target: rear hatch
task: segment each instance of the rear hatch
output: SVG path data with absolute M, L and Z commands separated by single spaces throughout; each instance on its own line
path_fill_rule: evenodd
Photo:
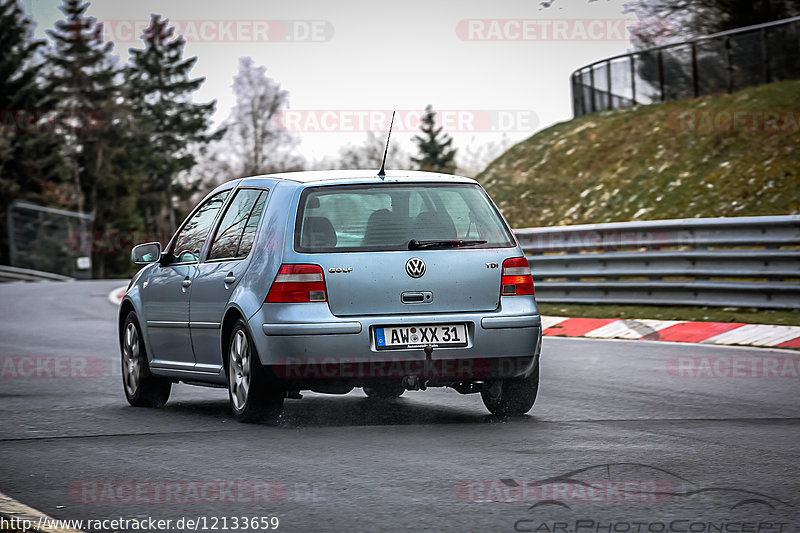
M 501 269 L 503 260 L 514 255 L 515 240 L 480 185 L 469 183 L 392 183 L 323 186 L 306 189 L 301 197 L 295 229 L 295 250 L 304 255 L 303 262 L 318 264 L 323 268 L 330 310 L 337 316 L 488 311 L 498 309 L 501 288 Z

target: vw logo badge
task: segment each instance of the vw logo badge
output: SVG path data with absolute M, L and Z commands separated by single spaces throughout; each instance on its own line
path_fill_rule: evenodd
M 405 267 L 407 273 L 410 277 L 415 278 L 419 278 L 423 276 L 426 271 L 426 267 L 424 262 L 420 259 L 415 257 L 408 260 Z

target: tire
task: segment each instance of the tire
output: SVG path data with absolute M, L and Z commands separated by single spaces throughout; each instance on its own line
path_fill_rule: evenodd
M 171 392 L 171 380 L 153 375 L 150 371 L 145 347 L 139 324 L 135 312 L 131 311 L 126 317 L 120 342 L 123 389 L 130 405 L 138 407 L 161 407 L 165 405 Z
M 489 391 L 482 391 L 481 396 L 485 406 L 493 415 L 510 416 L 518 416 L 527 413 L 533 406 L 537 397 L 539 382 L 539 364 L 528 378 L 515 378 L 502 380 L 498 394 L 493 394 Z
M 363 389 L 366 395 L 370 398 L 378 400 L 390 400 L 398 398 L 404 394 L 405 388 L 399 383 L 397 384 L 378 384 L 371 387 L 364 387 Z
M 233 416 L 240 422 L 276 422 L 282 411 L 285 395 L 285 391 L 270 384 L 265 371 L 261 364 L 243 319 L 238 319 L 231 333 L 227 356 L 229 400 Z

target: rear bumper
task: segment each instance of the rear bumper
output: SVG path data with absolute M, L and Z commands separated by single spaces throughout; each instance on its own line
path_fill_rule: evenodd
M 516 297 L 503 299 L 502 308 L 494 312 L 349 317 L 340 319 L 331 315 L 326 304 L 265 305 L 248 321 L 261 363 L 269 366 L 276 377 L 288 380 L 327 380 L 351 382 L 356 386 L 361 382 L 401 379 L 405 376 L 419 376 L 454 382 L 474 381 L 530 375 L 537 363 L 541 345 L 541 320 L 533 298 Z M 453 324 L 466 324 L 469 338 L 467 347 L 435 347 L 429 359 L 422 348 L 383 351 L 376 349 L 373 329 L 380 326 Z

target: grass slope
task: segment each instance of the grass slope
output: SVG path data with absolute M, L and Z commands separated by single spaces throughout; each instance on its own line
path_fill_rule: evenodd
M 791 214 L 800 213 L 800 124 L 787 122 L 784 117 L 800 117 L 800 81 L 787 81 L 751 88 L 728 95 L 717 95 L 591 114 L 555 125 L 514 146 L 494 161 L 477 177 L 499 205 L 513 227 L 521 227 L 675 218 Z M 695 113 L 697 127 L 703 124 L 702 118 L 716 120 L 724 112 L 779 111 L 782 118 L 779 124 L 784 131 L 749 131 L 749 126 L 735 128 L 731 131 L 709 131 L 717 128 L 697 128 L 693 131 L 680 131 L 680 115 L 688 111 Z M 755 114 L 745 115 L 746 124 L 752 126 Z

